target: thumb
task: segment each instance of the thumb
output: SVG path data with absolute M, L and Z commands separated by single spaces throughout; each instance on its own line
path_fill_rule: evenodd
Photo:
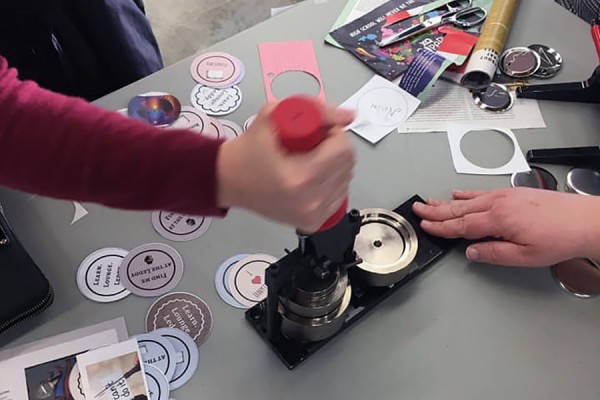
M 509 242 L 499 241 L 491 241 L 487 242 L 477 243 L 469 246 L 466 251 L 466 257 L 472 261 L 508 266 L 531 266 L 531 263 L 527 261 L 529 257 L 525 253 L 525 248 L 526 247 Z

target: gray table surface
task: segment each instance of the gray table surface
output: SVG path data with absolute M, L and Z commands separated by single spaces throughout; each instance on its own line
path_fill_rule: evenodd
M 189 243 L 169 243 L 180 251 L 186 263 L 185 277 L 176 289 L 199 294 L 212 308 L 215 323 L 211 337 L 200 349 L 200 365 L 193 380 L 170 396 L 177 399 L 302 399 L 309 398 L 352 399 L 600 399 L 600 308 L 597 300 L 580 301 L 558 290 L 547 269 L 501 268 L 467 262 L 461 250 L 456 250 L 415 281 L 383 303 L 377 310 L 294 372 L 289 372 L 244 320 L 241 311 L 224 304 L 217 295 L 213 284 L 216 268 L 226 257 L 243 252 L 266 252 L 280 257 L 284 247 L 296 245 L 292 229 L 234 209 L 226 219 L 215 221 L 206 235 Z M 2 189 L 0 198 L 19 237 L 48 276 L 56 290 L 56 302 L 50 310 L 0 338 L 0 345 L 15 345 L 124 315 L 132 335 L 143 331 L 145 314 L 153 299 L 132 296 L 115 304 L 96 304 L 82 297 L 75 286 L 75 270 L 86 255 L 100 247 L 113 246 L 128 248 L 147 242 L 168 242 L 153 232 L 149 212 L 127 212 L 86 204 L 90 214 L 72 226 L 72 203 L 41 198 Z M 354 136 L 358 160 L 350 198 L 352 207 L 381 207 L 392 209 L 412 195 L 447 197 L 452 188 L 491 188 L 508 186 L 508 178 L 457 175 L 454 171 L 445 134 L 392 134 L 375 147 Z M 216 45 L 211 50 L 227 51 L 241 58 L 248 72 L 241 86 L 245 99 L 240 109 L 228 117 L 241 124 L 265 102 L 257 46 L 259 42 L 313 39 L 328 99 L 339 105 L 371 77 L 373 73 L 347 53 L 321 44 L 324 36 L 342 8 L 345 0 L 309 1 L 297 8 Z M 555 82 L 587 79 L 597 62 L 588 25 L 549 0 L 522 0 L 507 46 L 546 43 L 560 50 L 566 62 Z M 598 145 L 600 107 L 591 105 L 546 102 L 540 104 L 548 128 L 516 131 L 521 148 Z M 133 95 L 152 90 L 169 91 L 187 103 L 193 83 L 189 73 L 190 58 L 99 100 L 97 104 L 114 110 L 125 106 Z M 508 157 L 510 148 L 491 149 L 480 142 L 476 144 L 481 156 Z M 567 168 L 550 167 L 563 183 Z

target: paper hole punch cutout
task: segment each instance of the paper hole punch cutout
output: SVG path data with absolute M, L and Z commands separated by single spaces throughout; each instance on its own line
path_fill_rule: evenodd
M 320 89 L 317 97 L 322 100 L 325 100 L 325 94 L 323 88 L 323 84 L 312 41 L 292 41 L 288 42 L 282 42 L 260 43 L 258 44 L 266 96 L 268 101 L 274 101 L 278 99 L 272 91 L 272 85 L 274 80 L 280 75 L 285 72 L 294 71 L 299 71 L 307 73 L 313 76 L 319 83 Z
M 511 130 L 500 128 L 454 124 L 448 124 L 448 138 L 452 157 L 455 169 L 457 173 L 468 174 L 491 175 L 503 175 L 518 172 L 530 171 L 530 168 L 522 152 L 515 136 Z M 465 157 L 461 150 L 461 143 L 462 139 L 469 131 L 493 130 L 504 134 L 512 141 L 514 148 L 514 152 L 510 160 L 505 164 L 496 168 L 486 168 L 474 164 Z
M 472 130 L 463 136 L 460 143 L 461 151 L 469 161 L 476 165 L 486 168 L 497 168 L 506 164 L 511 158 L 514 153 L 514 145 L 508 136 L 493 130 L 486 130 L 482 131 L 476 130 Z M 482 143 L 486 147 L 482 149 Z
M 303 71 L 287 71 L 280 74 L 273 79 L 271 86 L 272 93 L 279 99 L 283 99 L 295 95 L 301 95 L 318 96 L 321 90 L 320 82 L 312 75 Z

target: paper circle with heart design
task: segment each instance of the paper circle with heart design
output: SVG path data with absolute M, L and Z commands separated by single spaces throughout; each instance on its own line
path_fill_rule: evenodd
M 262 301 L 267 297 L 267 287 L 265 283 L 265 271 L 271 264 L 277 261 L 275 257 L 265 254 L 253 254 L 241 260 L 231 268 L 228 277 L 228 286 L 234 299 L 244 306 L 249 308 Z
M 410 111 L 406 99 L 399 93 L 392 88 L 380 87 L 365 92 L 357 101 L 357 107 L 361 112 L 361 117 L 372 124 L 383 126 L 397 126 L 407 119 Z
M 242 104 L 242 92 L 238 86 L 234 86 L 229 88 L 223 89 L 212 88 L 199 84 L 194 87 L 191 94 L 191 102 L 193 106 L 209 115 L 216 116 L 221 116 L 229 114 L 235 111 Z

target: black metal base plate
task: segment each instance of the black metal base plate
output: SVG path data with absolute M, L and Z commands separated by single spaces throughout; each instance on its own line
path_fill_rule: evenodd
M 456 241 L 437 238 L 431 236 L 421 230 L 420 225 L 421 219 L 412 212 L 412 203 L 425 201 L 416 194 L 393 211 L 407 219 L 416 231 L 418 239 L 418 250 L 414 260 L 411 264 L 409 274 L 402 280 L 391 287 L 376 287 L 362 286 L 358 281 L 352 280 L 352 298 L 349 310 L 349 315 L 342 328 L 334 335 L 328 339 L 316 342 L 301 342 L 288 339 L 278 332 L 273 340 L 269 340 L 267 336 L 266 316 L 265 312 L 266 306 L 266 300 L 245 312 L 246 318 L 259 334 L 270 346 L 289 369 L 293 369 L 329 342 L 335 338 L 359 320 L 380 303 L 433 264 L 437 260 L 448 252 L 454 245 Z

